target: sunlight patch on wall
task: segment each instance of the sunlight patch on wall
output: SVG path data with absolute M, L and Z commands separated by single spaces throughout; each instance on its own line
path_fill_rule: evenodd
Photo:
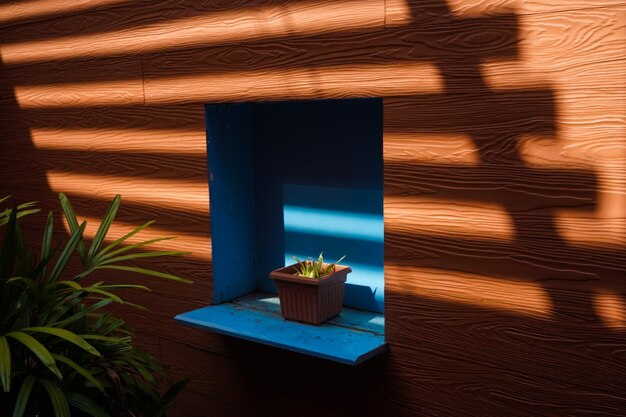
M 136 205 L 146 204 L 165 209 L 171 208 L 204 214 L 208 213 L 209 207 L 208 186 L 206 182 L 192 181 L 187 181 L 180 179 L 151 179 L 142 177 L 120 176 L 105 176 L 51 171 L 47 172 L 48 183 L 53 192 L 61 192 L 82 197 L 103 200 L 111 200 L 118 194 L 122 195 L 123 200 Z
M 385 142 L 384 159 L 388 162 L 411 162 L 445 164 L 480 164 L 480 156 L 475 144 L 469 135 L 458 133 L 419 133 L 385 133 L 384 138 Z
M 483 2 L 469 2 L 466 0 L 446 0 L 446 3 L 452 15 L 458 18 L 471 18 L 491 16 L 501 14 L 519 13 L 525 2 L 518 0 L 507 0 L 487 3 Z
M 596 293 L 594 299 L 594 305 L 595 311 L 598 316 L 607 327 L 618 330 L 622 330 L 626 329 L 626 295 L 613 294 L 607 293 Z
M 147 103 L 153 104 L 164 103 L 180 103 L 196 101 L 205 101 L 214 102 L 240 100 L 286 100 L 328 98 L 334 97 L 383 96 L 409 94 L 433 94 L 443 92 L 443 82 L 439 70 L 434 64 L 424 63 L 390 63 L 383 65 L 342 65 L 314 68 L 298 68 L 281 70 L 234 72 L 223 74 L 195 75 L 147 78 L 145 87 Z
M 62 14 L 64 15 L 86 10 L 90 10 L 104 6 L 111 6 L 130 2 L 131 0 L 73 0 L 69 1 L 51 0 L 31 0 L 27 1 L 18 1 L 5 5 L 0 5 L 0 23 L 4 24 L 37 18 Z
M 386 291 L 391 292 L 400 292 L 404 294 L 455 303 L 488 310 L 498 310 L 533 317 L 550 318 L 552 311 L 552 304 L 549 296 L 539 283 L 513 281 L 506 277 L 493 277 L 452 270 L 446 270 L 399 265 L 387 262 L 385 266 L 386 280 Z M 394 276 L 410 276 L 416 279 L 402 280 L 402 286 L 395 286 Z
M 135 106 L 144 104 L 142 79 L 129 79 L 118 81 L 109 81 L 87 82 L 42 84 L 34 86 L 27 86 L 19 85 L 14 87 L 14 94 L 20 109 L 54 108 L 74 108 L 121 105 Z
M 338 210 L 332 210 L 298 206 L 285 204 L 283 209 L 284 225 L 286 231 L 290 232 L 326 236 L 332 238 L 342 238 L 376 242 L 381 240 L 382 232 L 382 227 L 379 227 L 380 219 L 380 215 L 376 214 L 358 213 L 349 213 Z
M 358 29 L 366 29 L 371 32 L 377 28 L 383 30 L 384 2 L 377 0 L 335 0 L 331 2 L 313 0 L 277 6 L 245 7 L 227 11 L 213 11 L 197 16 L 150 24 L 118 31 L 85 35 L 68 36 L 36 41 L 27 41 L 3 44 L 3 59 L 5 65 L 12 65 L 69 59 L 83 57 L 99 57 L 122 53 L 141 53 L 161 51 L 174 48 L 207 47 L 229 43 L 331 33 L 349 32 Z
M 385 199 L 385 231 L 411 234 L 468 238 L 478 241 L 495 242 L 512 242 L 515 238 L 515 228 L 508 212 L 501 205 L 467 201 L 449 202 L 443 205 L 441 200 L 425 197 L 414 197 L 387 195 Z
M 551 76 L 545 72 L 545 68 L 537 68 L 523 61 L 517 59 L 507 60 L 498 59 L 494 60 L 487 59 L 480 63 L 481 74 L 484 82 L 488 85 L 491 90 L 498 91 L 510 91 L 527 89 L 550 88 Z
M 520 142 L 520 153 L 525 163 L 538 169 L 551 168 L 586 172 L 595 177 L 597 185 L 593 190 L 595 205 L 591 200 L 587 208 L 561 209 L 554 212 L 555 224 L 561 237 L 569 244 L 581 247 L 613 247 L 626 245 L 626 143 L 620 139 L 622 133 L 617 129 L 603 129 L 602 134 L 593 133 L 606 126 L 602 123 L 595 125 L 582 121 L 577 129 L 588 132 L 588 137 L 580 138 L 565 137 L 557 139 L 551 137 L 526 135 Z
M 321 97 L 382 96 L 389 95 L 442 93 L 443 89 L 442 78 L 436 66 L 428 63 L 398 63 L 382 65 L 347 65 L 316 68 L 300 68 L 277 71 L 237 71 L 221 74 L 199 74 L 183 76 L 147 78 L 145 85 L 146 104 L 179 104 L 193 102 L 213 102 L 243 100 L 316 99 Z M 144 104 L 142 80 L 130 78 L 122 81 L 106 81 L 83 83 L 66 83 L 40 84 L 36 86 L 15 86 L 15 94 L 21 109 L 56 108 L 84 108 L 114 106 L 135 106 Z
M 185 233 L 173 228 L 167 228 L 161 227 L 156 223 L 127 240 L 128 245 L 149 240 L 166 237 L 175 237 L 172 239 L 166 240 L 143 247 L 149 250 L 166 251 L 188 251 L 193 253 L 184 257 L 207 261 L 211 261 L 211 240 L 209 236 L 204 237 Z M 141 225 L 139 224 L 132 224 L 115 220 L 108 234 L 106 243 L 110 243 L 129 233 Z M 83 235 L 89 239 L 93 239 L 100 224 L 100 218 L 87 217 L 77 214 L 79 224 L 83 221 L 87 221 L 87 226 Z M 64 226 L 67 232 L 70 232 L 69 227 L 64 220 Z
M 124 154 L 141 153 L 180 156 L 197 156 L 202 157 L 206 155 L 206 134 L 204 129 L 169 128 L 165 129 L 153 129 L 125 128 L 121 129 L 109 128 L 77 129 L 63 129 L 35 128 L 30 131 L 32 140 L 36 148 L 43 150 L 68 151 L 103 152 L 118 152 L 122 149 Z

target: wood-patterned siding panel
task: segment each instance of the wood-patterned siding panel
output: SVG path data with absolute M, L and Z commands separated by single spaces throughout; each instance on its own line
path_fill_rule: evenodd
M 626 47 L 623 33 L 625 22 L 617 8 L 548 15 L 518 16 L 514 15 L 452 20 L 443 24 L 432 22 L 389 29 L 382 33 L 363 33 L 340 37 L 289 39 L 272 42 L 261 42 L 211 49 L 193 50 L 151 55 L 145 57 L 146 99 L 150 103 L 201 101 L 257 100 L 264 97 L 277 99 L 374 95 L 385 96 L 447 92 L 480 92 L 487 88 L 500 90 L 510 88 L 526 89 L 552 86 L 556 82 L 574 86 L 582 78 L 593 79 L 592 70 L 608 82 L 600 87 L 608 91 L 621 82 L 621 78 L 607 77 L 606 62 L 622 58 L 614 52 Z M 591 28 L 591 35 L 581 36 Z M 614 61 L 613 69 L 620 64 Z
M 3 68 L 2 75 L 6 80 L 10 80 L 17 102 L 21 109 L 48 107 L 64 108 L 95 106 L 103 107 L 114 104 L 130 106 L 140 105 L 144 104 L 144 94 L 142 82 L 142 72 L 140 59 L 136 57 L 132 59 L 100 61 L 96 67 L 88 61 L 83 61 L 76 63 L 58 63 L 40 68 L 36 66 L 23 66 L 11 68 Z M 84 73 L 90 74 L 90 80 L 84 83 L 81 78 Z M 113 77 L 111 81 L 106 80 Z
M 569 416 L 592 417 L 621 416 L 626 406 L 624 397 L 619 387 L 624 370 L 622 366 L 611 368 L 617 361 L 608 362 L 604 360 L 611 352 L 599 352 L 595 358 L 556 353 L 553 361 L 541 363 L 544 351 L 538 351 L 537 346 L 575 345 L 566 332 L 555 329 L 551 332 L 543 327 L 541 322 L 530 322 L 526 319 L 504 319 L 490 311 L 484 312 L 460 308 L 455 304 L 425 301 L 418 303 L 401 295 L 387 294 L 399 316 L 411 320 L 401 330 L 404 336 L 410 335 L 411 346 L 393 346 L 389 356 L 392 378 L 388 382 L 390 391 L 400 393 L 390 395 L 391 416 L 475 416 L 488 417 Z M 613 337 L 613 346 L 618 344 L 617 337 Z M 469 328 L 474 329 L 471 334 L 464 332 Z M 436 318 L 447 320 L 445 325 Z M 394 322 L 402 323 L 398 317 Z M 576 329 L 568 328 L 575 333 Z
M 200 405 L 209 409 L 214 413 L 221 409 L 221 415 L 249 413 L 254 409 L 254 405 L 249 403 L 241 394 L 242 386 L 237 383 L 241 373 L 236 363 L 225 357 L 207 353 L 206 351 L 189 346 L 184 345 L 168 339 L 161 339 L 161 348 L 162 354 L 171 365 L 171 372 L 173 377 L 178 379 L 191 376 L 192 380 L 187 389 L 189 393 L 205 396 L 205 400 Z M 187 404 L 187 408 L 198 410 L 198 405 Z
M 418 95 L 385 99 L 385 260 L 387 340 L 391 343 L 396 389 L 406 389 L 422 401 L 400 403 L 405 414 L 502 416 L 553 415 L 603 416 L 624 414 L 626 400 L 619 382 L 626 370 L 622 356 L 626 311 L 626 299 L 624 238 L 626 234 L 624 142 L 626 87 L 623 75 L 625 45 L 623 7 L 519 16 L 519 43 L 514 57 L 485 59 L 462 85 L 468 87 L 437 95 Z M 455 74 L 467 65 L 450 63 L 444 85 L 454 88 L 460 84 Z
M 181 145 L 185 150 L 189 147 L 188 142 L 193 143 L 197 152 L 206 153 L 206 145 L 205 140 L 200 143 L 200 137 L 204 135 L 204 109 L 202 104 L 193 103 L 186 105 L 164 106 L 107 106 L 100 108 L 50 108 L 22 109 L 14 116 L 27 123 L 34 128 L 55 129 L 59 132 L 66 130 L 100 130 L 102 135 L 107 135 L 107 129 L 114 129 L 132 135 L 144 131 L 154 133 L 159 130 L 177 132 L 182 130 L 192 132 L 190 135 L 176 136 L 181 138 Z M 152 144 L 143 144 L 143 151 Z M 165 139 L 157 136 L 159 142 Z M 170 140 L 174 140 L 174 136 L 170 136 Z
M 128 292 L 126 299 L 150 307 L 152 314 L 122 307 L 123 314 L 144 339 L 146 346 L 172 365 L 176 378 L 194 374 L 195 380 L 181 397 L 177 416 L 350 416 L 354 415 L 399 416 L 622 416 L 626 407 L 623 387 L 626 316 L 625 188 L 626 64 L 626 2 L 614 0 L 583 1 L 513 0 L 383 0 L 325 2 L 313 0 L 234 0 L 198 2 L 194 0 L 58 2 L 56 11 L 45 0 L 34 3 L 12 2 L 15 7 L 31 5 L 3 22 L 11 3 L 0 7 L 2 59 L 0 71 L 2 189 L 23 201 L 38 199 L 44 209 L 58 207 L 55 191 L 67 191 L 82 218 L 98 219 L 115 193 L 123 194 L 118 233 L 156 217 L 156 234 L 180 236 L 165 247 L 193 251 L 191 256 L 142 264 L 189 277 L 197 283 L 188 285 L 127 275 L 113 278 L 151 285 L 153 293 Z M 210 227 L 203 102 L 360 96 L 385 96 L 385 255 L 388 355 L 354 368 L 186 328 L 173 322 L 174 315 L 212 302 Z
M 58 16 L 64 16 L 82 13 L 84 14 L 94 10 L 115 7 L 120 5 L 133 4 L 135 7 L 149 4 L 144 0 L 39 0 L 37 1 L 8 1 L 0 7 L 0 23 L 5 27 L 15 24 L 20 24 L 31 23 L 43 20 L 48 20 Z
M 14 29 L 11 34 L 2 37 L 4 64 L 10 65 L 122 54 L 133 54 L 193 47 L 204 47 L 255 39 L 266 39 L 331 32 L 348 32 L 364 28 L 384 28 L 384 0 L 345 0 L 321 3 L 312 0 L 287 3 L 274 0 L 245 3 L 235 2 L 239 7 L 226 6 L 224 11 L 211 7 L 197 9 L 197 3 L 188 2 L 182 5 L 178 3 L 154 6 L 142 12 L 115 9 L 111 11 L 97 12 L 85 16 L 73 17 Z M 97 27 L 101 33 L 90 33 Z
M 495 16 L 505 14 L 530 15 L 537 14 L 545 15 L 549 13 L 561 13 L 576 10 L 596 9 L 606 7 L 622 6 L 626 4 L 623 0 L 596 0 L 592 2 L 588 0 L 386 0 L 386 23 L 388 27 L 403 25 L 415 20 L 416 16 L 422 21 L 429 21 L 434 18 L 449 17 L 464 18 L 482 16 Z

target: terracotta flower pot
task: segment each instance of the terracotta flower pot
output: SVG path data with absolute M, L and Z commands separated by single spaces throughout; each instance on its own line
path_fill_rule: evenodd
M 294 264 L 271 272 L 270 277 L 275 280 L 279 293 L 281 312 L 285 319 L 304 323 L 318 325 L 340 313 L 343 305 L 344 285 L 347 278 L 347 274 L 351 272 L 351 268 L 347 266 L 336 265 L 334 272 L 319 279 L 299 276 L 295 275 L 298 264 Z

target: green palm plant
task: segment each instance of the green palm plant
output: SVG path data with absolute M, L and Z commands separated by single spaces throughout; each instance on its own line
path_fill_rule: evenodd
M 120 204 L 120 196 L 116 196 L 104 217 L 89 247 L 83 238 L 86 222 L 79 223 L 68 197 L 60 193 L 61 206 L 72 235 L 65 245 L 53 245 L 53 214 L 49 213 L 43 232 L 41 248 L 38 253 L 29 248 L 19 226 L 18 219 L 38 211 L 32 202 L 0 212 L 0 224 L 4 229 L 0 254 L 0 396 L 0 417 L 90 416 L 97 417 L 163 417 L 176 396 L 187 383 L 186 379 L 174 384 L 161 396 L 159 382 L 168 378 L 164 366 L 151 356 L 134 346 L 131 331 L 123 320 L 106 311 L 106 307 L 115 303 L 141 307 L 125 301 L 117 293 L 121 290 L 149 291 L 149 287 L 132 284 L 108 284 L 104 282 L 85 282 L 87 276 L 96 271 L 114 271 L 129 272 L 182 282 L 190 281 L 164 272 L 128 265 L 128 261 L 151 257 L 185 255 L 185 252 L 144 250 L 145 246 L 168 238 L 154 239 L 127 245 L 129 239 L 153 223 L 148 222 L 105 246 L 106 237 Z M 70 274 L 68 264 L 77 256 L 82 267 L 79 273 Z

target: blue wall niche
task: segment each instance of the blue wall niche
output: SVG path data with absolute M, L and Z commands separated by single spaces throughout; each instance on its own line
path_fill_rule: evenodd
M 276 288 L 268 276 L 270 271 L 293 262 L 291 255 L 300 258 L 315 257 L 323 250 L 325 259 L 333 262 L 346 254 L 343 264 L 350 265 L 353 271 L 348 277 L 344 305 L 382 313 L 384 302 L 383 159 L 382 152 L 383 108 L 381 99 L 347 99 L 339 100 L 213 104 L 206 105 L 207 140 L 210 184 L 211 220 L 215 303 L 220 303 L 258 290 L 276 293 Z

